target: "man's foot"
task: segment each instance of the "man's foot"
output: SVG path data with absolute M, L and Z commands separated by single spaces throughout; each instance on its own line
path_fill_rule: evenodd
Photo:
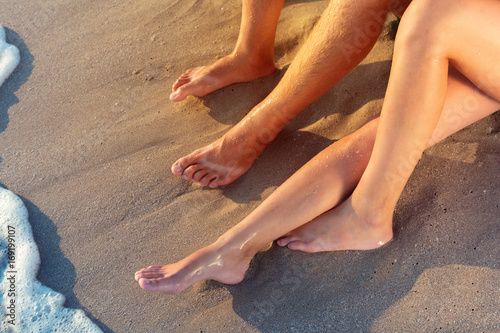
M 135 273 L 135 279 L 143 289 L 152 292 L 160 292 L 168 294 L 176 294 L 181 292 L 190 286 L 200 281 L 208 279 L 218 281 L 225 284 L 236 284 L 242 281 L 251 261 L 252 257 L 247 258 L 242 256 L 242 252 L 229 247 L 218 247 L 213 244 L 194 253 L 182 260 L 174 264 L 162 266 L 152 266 L 143 269 Z
M 293 250 L 298 250 L 306 252 L 317 252 L 347 250 L 371 250 L 382 246 L 391 240 L 393 236 L 391 218 L 375 222 L 375 221 L 363 218 L 353 209 L 351 197 L 339 206 L 322 214 L 310 222 L 294 230 L 277 240 L 278 246 L 286 246 Z
M 233 128 L 220 139 L 209 145 L 196 150 L 190 154 L 176 161 L 172 166 L 171 170 L 173 174 L 198 183 L 202 186 L 207 186 L 214 188 L 231 183 L 246 172 L 265 148 L 269 142 L 264 142 L 254 133 L 238 125 Z
M 173 93 L 169 97 L 174 102 L 178 102 L 183 100 L 190 95 L 201 97 L 209 93 L 234 83 L 251 81 L 258 78 L 269 75 L 275 71 L 274 59 L 250 59 L 245 56 L 241 56 L 234 53 L 220 59 L 211 65 L 189 69 L 173 84 L 172 89 Z

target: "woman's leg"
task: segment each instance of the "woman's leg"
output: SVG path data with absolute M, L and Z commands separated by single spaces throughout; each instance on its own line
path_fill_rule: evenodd
M 403 18 L 396 44 L 396 53 L 373 152 L 366 170 L 352 196 L 338 207 L 324 214 L 311 223 L 289 234 L 277 242 L 290 248 L 309 252 L 348 249 L 372 249 L 382 245 L 392 238 L 392 214 L 399 196 L 424 148 L 440 139 L 466 119 L 474 120 L 497 110 L 500 97 L 500 63 L 497 58 L 500 53 L 500 2 L 494 0 L 466 1 L 416 1 L 408 9 Z M 448 82 L 446 73 L 449 62 L 454 65 L 492 98 L 486 99 L 464 93 L 464 85 L 452 77 Z M 465 98 L 463 106 L 470 109 L 457 114 L 451 113 L 446 109 L 437 122 L 445 101 L 446 86 L 448 86 L 447 109 L 451 100 Z
M 274 40 L 279 17 L 284 0 L 243 0 L 242 17 L 238 40 L 234 50 L 231 54 L 219 60 L 212 65 L 191 69 L 184 73 L 174 84 L 172 88 L 173 92 L 169 98 L 175 102 L 184 100 L 188 95 L 202 96 L 233 83 L 250 81 L 260 77 L 268 75 L 275 71 L 274 52 Z
M 448 82 L 448 89 L 444 108 L 435 130 L 427 145 L 429 147 L 454 133 L 500 109 L 500 103 L 481 91 L 466 78 L 455 69 L 451 67 Z M 310 222 L 294 230 L 277 240 L 277 244 L 281 246 L 287 246 L 291 249 L 309 252 L 331 251 L 345 248 L 342 244 L 346 242 L 342 237 L 344 225 L 339 222 L 337 209 L 333 209 L 322 214 Z M 367 158 L 353 162 L 358 166 L 361 162 L 364 170 L 368 162 Z M 350 192 L 346 191 L 348 197 L 357 185 L 359 177 L 353 186 L 349 188 Z M 378 128 L 380 117 L 371 122 Z M 371 132 L 373 136 L 371 140 L 375 140 L 376 130 Z M 358 149 L 364 149 L 366 145 L 360 145 Z M 345 179 L 341 179 L 341 184 L 345 186 Z M 355 235 L 348 232 L 347 235 Z

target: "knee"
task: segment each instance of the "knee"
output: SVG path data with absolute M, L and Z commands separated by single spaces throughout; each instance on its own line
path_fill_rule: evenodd
M 438 1 L 430 0 L 414 0 L 403 14 L 396 39 L 396 47 L 398 44 L 402 47 L 419 50 L 425 50 L 429 52 L 442 52 L 446 36 L 444 32 L 446 31 L 444 27 L 448 13 L 449 6 L 456 0 L 442 0 Z

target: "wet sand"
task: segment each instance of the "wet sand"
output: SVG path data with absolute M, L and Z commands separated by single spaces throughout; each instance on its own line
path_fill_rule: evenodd
M 499 282 L 500 194 L 500 117 L 497 113 L 452 136 L 426 152 L 405 189 L 395 213 L 395 240 L 378 251 L 305 254 L 274 247 L 256 257 L 246 278 L 240 285 L 228 286 L 210 281 L 199 283 L 175 297 L 144 292 L 133 279 L 134 271 L 149 265 L 171 263 L 216 240 L 219 235 L 242 219 L 298 168 L 332 142 L 354 131 L 380 111 L 390 70 L 393 42 L 386 30 L 368 58 L 336 86 L 291 122 L 244 176 L 232 185 L 209 191 L 170 174 L 170 165 L 178 158 L 220 137 L 270 92 L 278 82 L 324 8 L 325 1 L 286 1 L 277 34 L 276 59 L 278 72 L 250 83 L 235 84 L 202 98 L 190 98 L 176 105 L 168 100 L 173 81 L 188 68 L 210 63 L 230 52 L 237 38 L 241 10 L 239 1 L 185 1 L 107 2 L 57 0 L 49 2 L 21 0 L 0 5 L 0 24 L 6 28 L 7 41 L 21 49 L 21 64 L 0 90 L 0 185 L 18 194 L 26 204 L 42 260 L 38 280 L 67 297 L 66 307 L 82 309 L 106 332 L 227 332 L 448 331 L 479 332 L 500 330 Z

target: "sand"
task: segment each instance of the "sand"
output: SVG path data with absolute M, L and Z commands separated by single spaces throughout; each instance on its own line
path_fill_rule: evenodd
M 276 60 L 280 70 L 268 77 L 231 86 L 199 99 L 191 97 L 178 104 L 169 102 L 170 86 L 186 68 L 210 63 L 231 51 L 237 37 L 241 10 L 239 1 L 122 1 L 56 0 L 48 2 L 21 0 L 0 4 L 0 22 L 6 29 L 7 41 L 21 49 L 21 64 L 0 89 L 0 185 L 18 194 L 26 204 L 42 263 L 37 277 L 42 283 L 67 297 L 66 307 L 82 309 L 105 332 L 255 332 L 450 331 L 479 332 L 500 330 L 499 290 L 500 142 L 498 112 L 453 136 L 426 152 L 406 187 L 395 213 L 395 240 L 378 251 L 307 254 L 274 247 L 257 256 L 245 281 L 232 287 L 209 281 L 199 283 L 175 297 L 144 292 L 132 277 L 142 267 L 173 262 L 216 240 L 219 235 L 242 219 L 290 175 L 323 148 L 361 126 L 380 111 L 390 69 L 393 41 L 385 32 L 368 58 L 340 83 L 293 120 L 240 180 L 221 189 L 207 190 L 170 174 L 170 166 L 176 159 L 220 137 L 270 92 L 279 80 L 326 5 L 326 1 L 286 1 L 277 34 Z

